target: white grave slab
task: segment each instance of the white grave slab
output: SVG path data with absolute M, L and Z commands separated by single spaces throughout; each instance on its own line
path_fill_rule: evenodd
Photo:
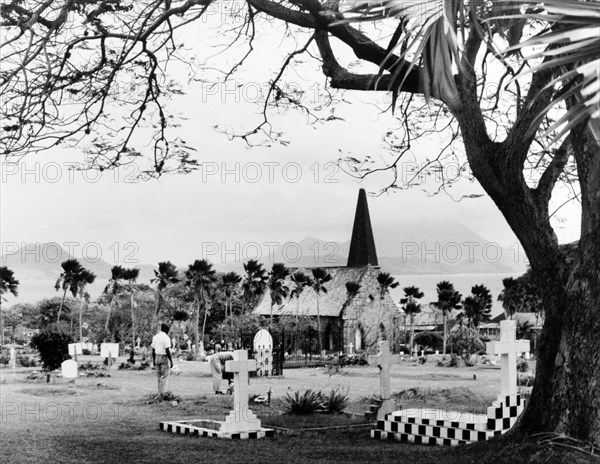
M 78 369 L 78 364 L 76 361 L 72 360 L 65 360 L 61 365 L 61 371 L 63 378 L 76 378 L 78 375 L 77 371 Z
M 487 354 L 493 354 L 500 355 L 501 373 L 501 396 L 517 395 L 517 353 L 522 352 L 526 352 L 530 350 L 530 341 L 526 340 L 516 340 L 516 321 L 512 320 L 500 321 L 500 341 L 491 342 L 487 342 L 486 347 Z
M 82 347 L 81 343 L 72 343 L 68 345 L 68 351 L 69 355 L 74 357 L 76 355 L 82 355 Z
M 15 346 L 11 346 L 10 351 L 10 364 L 12 369 L 15 370 L 16 368 L 16 351 L 14 347 Z
M 117 343 L 102 343 L 100 349 L 100 353 L 101 357 L 106 358 L 117 358 L 119 355 L 119 344 Z

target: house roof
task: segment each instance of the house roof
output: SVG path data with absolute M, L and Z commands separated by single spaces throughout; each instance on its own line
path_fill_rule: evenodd
M 526 322 L 530 324 L 535 328 L 541 328 L 544 319 L 542 315 L 537 315 L 536 319 L 536 313 L 530 312 L 518 312 L 513 315 L 513 320 L 516 320 L 518 324 L 522 324 Z M 491 323 L 498 323 L 506 319 L 505 313 L 502 313 L 492 319 Z
M 321 316 L 339 317 L 347 298 L 346 283 L 351 281 L 360 282 L 371 267 L 370 265 L 363 267 L 338 267 L 324 268 L 332 275 L 332 280 L 324 285 L 328 293 L 321 293 L 319 301 L 319 312 Z M 286 315 L 295 315 L 297 311 L 301 315 L 316 316 L 317 294 L 312 288 L 306 287 L 298 300 L 295 298 L 291 300 L 286 299 L 282 305 L 273 307 L 273 316 Z M 271 299 L 268 289 L 254 311 L 255 313 L 266 316 L 270 315 L 271 307 Z M 310 276 L 311 274 L 310 268 L 300 268 L 299 270 Z M 294 285 L 288 277 L 285 284 L 292 290 Z

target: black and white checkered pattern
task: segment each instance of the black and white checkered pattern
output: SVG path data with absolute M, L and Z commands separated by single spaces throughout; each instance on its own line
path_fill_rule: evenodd
M 256 439 L 274 436 L 274 430 L 270 429 L 262 428 L 256 431 L 235 433 L 226 433 L 194 426 L 184 421 L 170 421 L 168 422 L 160 422 L 159 425 L 160 430 L 174 434 L 178 434 L 202 437 L 222 438 L 233 439 Z
M 488 410 L 488 416 L 484 415 L 425 409 L 415 410 L 408 409 L 399 411 L 386 415 L 385 420 L 378 421 L 376 429 L 371 431 L 371 437 L 384 440 L 394 440 L 419 444 L 442 445 L 452 446 L 483 441 L 506 432 L 512 427 L 523 410 L 525 405 L 519 394 L 505 397 L 500 396 Z

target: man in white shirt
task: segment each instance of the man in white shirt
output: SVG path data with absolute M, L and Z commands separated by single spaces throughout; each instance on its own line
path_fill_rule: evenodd
M 171 348 L 171 340 L 168 334 L 170 327 L 164 323 L 161 326 L 161 331 L 153 337 L 152 344 L 152 351 L 153 363 L 156 369 L 158 381 L 158 394 L 164 394 L 167 390 L 167 384 L 170 370 L 173 366 L 173 363 L 170 350 Z

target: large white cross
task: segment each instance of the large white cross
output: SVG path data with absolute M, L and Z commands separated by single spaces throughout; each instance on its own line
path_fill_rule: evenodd
M 487 354 L 501 355 L 501 396 L 517 395 L 517 353 L 526 352 L 530 351 L 530 341 L 526 340 L 516 340 L 516 321 L 512 320 L 505 320 L 500 322 L 500 341 L 487 342 L 486 347 Z
M 256 371 L 256 360 L 248 358 L 246 350 L 237 350 L 233 352 L 234 361 L 226 361 L 225 366 L 225 371 L 234 373 L 234 410 L 233 412 L 235 416 L 234 421 L 242 431 L 244 428 L 243 424 L 247 422 L 255 422 L 255 419 L 248 407 L 249 381 L 249 371 Z M 258 426 L 260 429 L 260 421 Z
M 380 384 L 381 396 L 383 400 L 389 399 L 391 398 L 390 383 L 390 371 L 392 365 L 397 364 L 401 361 L 401 356 L 397 355 L 392 355 L 389 348 L 389 341 L 379 341 L 379 353 L 376 355 L 372 355 L 368 356 L 368 364 L 374 366 L 378 366 L 380 370 Z

